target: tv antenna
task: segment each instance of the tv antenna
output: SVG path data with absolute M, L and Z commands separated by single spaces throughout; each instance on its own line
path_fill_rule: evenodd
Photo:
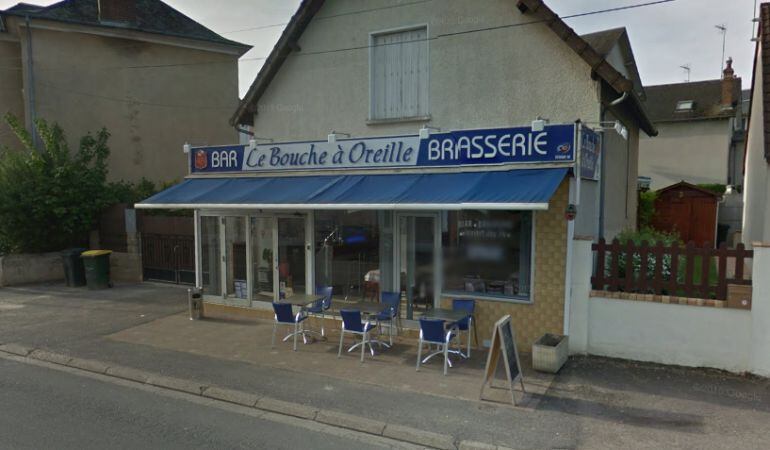
M 727 29 L 726 24 L 721 24 L 719 25 L 715 25 L 715 29 L 716 27 L 722 35 L 723 40 L 722 45 L 721 63 L 720 68 L 720 79 L 724 70 L 725 56 L 725 49 L 726 37 Z
M 686 75 L 686 82 L 690 82 L 690 79 L 691 67 L 690 63 L 689 63 L 678 66 L 683 69 L 685 71 Z

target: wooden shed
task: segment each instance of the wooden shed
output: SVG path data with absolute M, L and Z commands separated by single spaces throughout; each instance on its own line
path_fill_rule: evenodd
M 684 242 L 694 241 L 699 246 L 708 243 L 714 245 L 716 241 L 718 205 L 721 199 L 721 195 L 683 181 L 657 191 L 657 197 L 655 201 L 655 213 L 652 223 L 653 227 L 661 231 L 677 232 Z

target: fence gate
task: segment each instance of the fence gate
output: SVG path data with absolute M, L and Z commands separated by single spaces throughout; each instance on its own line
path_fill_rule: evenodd
M 194 285 L 195 281 L 194 248 L 194 237 L 185 235 L 149 234 L 142 234 L 142 252 L 143 276 L 145 280 L 169 282 L 179 284 L 189 284 Z

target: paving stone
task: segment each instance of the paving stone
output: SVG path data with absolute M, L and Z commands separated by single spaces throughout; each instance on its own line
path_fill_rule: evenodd
M 371 434 L 381 435 L 387 423 L 338 412 L 323 410 L 319 410 L 315 421 L 331 425 L 346 428 Z
M 68 362 L 68 366 L 84 370 L 101 374 L 105 374 L 110 366 L 103 362 L 94 360 L 78 358 L 73 358 Z
M 17 355 L 22 356 L 27 356 L 35 349 L 16 344 L 10 343 L 8 344 L 0 345 L 0 351 Z
M 152 374 L 147 372 L 127 367 L 119 366 L 112 366 L 107 369 L 106 374 L 112 376 L 142 383 L 146 383 L 148 379 Z
M 61 365 L 66 365 L 70 361 L 71 357 L 61 354 L 38 349 L 30 353 L 29 357 L 43 361 Z
M 286 402 L 266 397 L 262 397 L 256 404 L 256 408 L 292 416 L 313 420 L 316 416 L 318 410 L 311 407 L 295 403 Z
M 153 375 L 148 378 L 146 383 L 155 386 L 180 391 L 190 393 L 196 395 L 201 395 L 202 392 L 207 386 L 188 380 L 157 375 Z
M 203 391 L 202 395 L 206 397 L 238 404 L 250 407 L 254 407 L 260 398 L 261 397 L 258 395 L 224 388 L 216 387 L 208 387 Z
M 398 425 L 388 424 L 383 431 L 383 436 L 435 448 L 446 450 L 455 450 L 454 438 L 449 435 L 436 433 Z

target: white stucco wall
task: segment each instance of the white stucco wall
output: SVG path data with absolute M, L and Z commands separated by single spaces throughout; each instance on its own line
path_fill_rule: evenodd
M 609 240 L 613 239 L 617 234 L 627 229 L 632 229 L 636 228 L 637 204 L 637 183 L 639 143 L 640 132 L 638 127 L 633 126 L 627 118 L 620 117 L 608 112 L 603 120 L 613 122 L 619 119 L 628 129 L 628 139 L 624 139 L 613 130 L 606 130 L 603 134 L 605 155 L 603 172 L 606 176 L 604 190 L 605 213 L 604 220 L 604 237 Z
M 639 143 L 639 175 L 652 177 L 651 189 L 656 190 L 684 180 L 692 184 L 709 183 L 727 184 L 728 166 L 728 157 L 730 145 L 730 119 L 656 123 L 660 135 L 653 138 L 642 136 Z
M 747 140 L 747 149 L 744 186 L 743 230 L 742 237 L 743 241 L 747 246 L 751 246 L 753 242 L 770 242 L 770 165 L 764 156 L 765 141 L 764 136 L 764 99 L 762 70 L 761 64 L 756 64 L 750 121 Z M 757 57 L 757 61 L 762 61 L 761 45 Z
M 572 354 L 588 354 L 694 367 L 709 367 L 738 372 L 750 372 L 765 376 L 770 375 L 770 281 L 764 276 L 754 280 L 752 310 L 742 310 L 591 297 L 590 277 L 592 270 L 590 241 L 575 240 L 573 250 L 575 263 L 572 268 L 572 282 L 570 306 L 570 350 Z M 770 247 L 755 248 L 754 270 L 770 272 Z
M 430 66 L 430 125 L 444 130 L 526 125 L 538 115 L 549 118 L 552 123 L 571 122 L 579 118 L 585 121 L 598 121 L 599 107 L 597 82 L 591 79 L 589 66 L 547 27 L 540 24 L 448 36 L 446 33 L 532 21 L 531 17 L 520 13 L 512 1 L 486 0 L 482 9 L 475 0 L 457 0 L 442 3 L 441 7 L 426 3 L 323 19 L 346 11 L 359 10 L 399 3 L 367 0 L 339 0 L 326 2 L 299 40 L 300 51 L 291 54 L 260 100 L 254 122 L 256 134 L 277 140 L 323 140 L 332 129 L 358 136 L 379 136 L 415 133 L 424 122 L 368 125 L 369 99 L 369 34 L 373 32 L 428 23 Z M 359 46 L 356 50 L 318 54 L 312 53 Z

